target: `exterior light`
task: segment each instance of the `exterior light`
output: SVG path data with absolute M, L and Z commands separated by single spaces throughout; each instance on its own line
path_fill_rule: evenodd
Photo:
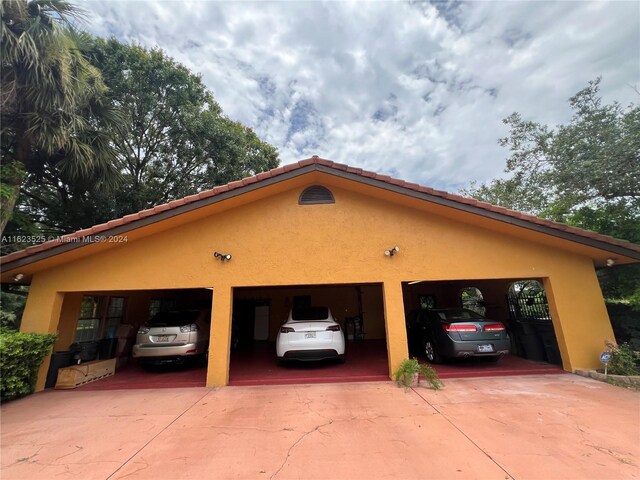
M 606 265 L 607 267 L 611 267 L 616 264 L 616 260 L 612 258 L 608 258 L 606 261 Z
M 20 273 L 17 274 L 13 276 L 13 280 L 16 282 L 20 281 L 23 277 L 24 279 L 24 274 Z
M 232 255 L 231 254 L 227 254 L 216 252 L 214 252 L 214 258 L 219 258 L 222 262 L 231 260 L 232 259 Z
M 400 250 L 398 246 L 397 245 L 392 248 L 385 250 L 384 253 L 386 256 L 390 256 L 391 257 L 395 255 Z

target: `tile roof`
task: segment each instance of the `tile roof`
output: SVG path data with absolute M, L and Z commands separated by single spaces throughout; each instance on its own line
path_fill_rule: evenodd
M 60 246 L 88 236 L 103 234 L 111 229 L 132 223 L 144 218 L 212 197 L 269 179 L 276 179 L 283 174 L 311 166 L 321 166 L 381 182 L 446 200 L 462 205 L 474 207 L 480 215 L 498 214 L 561 232 L 565 232 L 588 240 L 592 240 L 640 253 L 640 246 L 623 240 L 511 210 L 484 202 L 383 175 L 313 156 L 295 163 L 286 165 L 220 186 L 148 209 L 65 235 L 55 239 L 0 257 L 0 264 L 7 264 Z

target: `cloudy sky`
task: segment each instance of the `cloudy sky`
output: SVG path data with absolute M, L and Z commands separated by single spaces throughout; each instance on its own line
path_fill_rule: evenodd
M 253 128 L 261 138 L 278 147 L 283 165 L 317 154 L 324 158 L 454 192 L 473 180 L 484 181 L 501 175 L 508 152 L 497 145 L 497 139 L 509 133 L 500 120 L 516 110 L 531 119 L 555 125 L 571 119 L 567 99 L 598 76 L 603 76 L 601 91 L 606 101 L 639 102 L 632 86 L 640 87 L 640 4 L 636 2 L 463 2 L 441 3 L 417 2 L 320 2 L 108 1 L 84 4 L 92 14 L 88 29 L 97 34 L 161 49 L 202 76 L 228 116 Z

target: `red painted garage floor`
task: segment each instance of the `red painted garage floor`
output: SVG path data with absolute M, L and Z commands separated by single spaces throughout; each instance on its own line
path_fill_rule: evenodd
M 351 342 L 347 346 L 345 363 L 341 364 L 334 361 L 310 362 L 290 362 L 280 366 L 277 363 L 275 344 L 270 342 L 256 343 L 248 352 L 240 350 L 231 354 L 230 385 L 267 385 L 317 383 L 352 382 L 361 381 L 383 381 L 388 380 L 388 365 L 385 341 L 372 341 Z
M 171 365 L 156 367 L 150 370 L 145 370 L 136 363 L 132 363 L 121 369 L 116 371 L 114 375 L 98 381 L 79 387 L 78 390 L 88 391 L 107 390 L 130 389 L 173 388 L 184 387 L 202 387 L 206 386 L 206 367 L 197 367 L 189 365 Z
M 257 343 L 251 349 L 232 352 L 230 371 L 230 385 L 268 385 L 351 382 L 364 381 L 388 381 L 388 367 L 385 341 L 363 341 L 348 344 L 346 363 L 342 364 L 331 362 L 300 362 L 277 366 L 274 343 Z M 134 363 L 118 371 L 115 375 L 78 388 L 85 391 L 100 390 L 190 387 L 201 387 L 206 385 L 206 369 L 188 366 L 167 366 L 146 370 Z M 456 378 L 565 373 L 559 366 L 527 360 L 516 356 L 507 356 L 496 363 L 473 359 L 463 359 L 442 365 L 437 365 L 436 369 L 441 379 Z

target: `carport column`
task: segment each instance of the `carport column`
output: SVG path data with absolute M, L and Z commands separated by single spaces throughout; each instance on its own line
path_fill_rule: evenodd
M 20 327 L 20 331 L 24 332 L 43 333 L 57 333 L 58 325 L 62 310 L 64 295 L 65 294 L 45 289 L 43 282 L 38 282 L 38 278 L 34 277 L 30 287 Z M 38 371 L 38 375 L 35 390 L 36 392 L 44 390 L 46 381 L 46 377 L 49 367 L 51 357 L 48 354 L 44 359 Z
M 212 318 L 210 336 L 209 354 L 207 376 L 207 386 L 211 387 L 216 386 L 223 386 L 228 384 L 229 378 L 230 348 L 232 305 L 233 296 L 231 287 L 227 285 L 216 285 L 213 289 Z
M 573 272 L 572 276 L 545 278 L 543 282 L 562 359 L 564 369 L 571 372 L 580 369 L 602 368 L 599 356 L 605 349 L 605 340 L 611 340 L 615 339 L 595 270 L 590 263 L 581 271 Z
M 404 359 L 408 358 L 408 349 L 402 286 L 400 281 L 393 280 L 383 282 L 383 290 L 385 319 L 386 335 L 389 369 L 389 376 L 393 379 L 393 373 Z

